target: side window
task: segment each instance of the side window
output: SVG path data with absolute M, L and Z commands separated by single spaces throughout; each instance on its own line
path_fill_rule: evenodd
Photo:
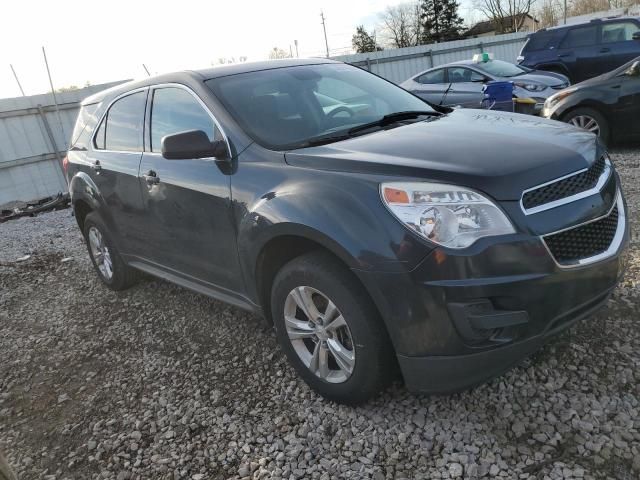
M 439 69 L 425 73 L 414 80 L 419 83 L 426 84 L 436 84 L 445 83 L 444 77 L 445 69 Z
M 151 114 L 151 152 L 161 152 L 161 140 L 164 136 L 190 130 L 203 130 L 212 141 L 222 138 L 211 117 L 194 96 L 187 91 L 180 88 L 168 87 L 154 90 Z
M 611 43 L 631 40 L 634 33 L 640 30 L 639 26 L 632 22 L 616 22 L 602 25 L 602 43 Z
M 572 28 L 567 34 L 561 45 L 561 48 L 575 48 L 595 45 L 597 42 L 597 26 L 585 26 L 587 27 Z
M 481 82 L 485 80 L 485 76 L 479 73 L 467 68 L 461 67 L 453 67 L 448 69 L 448 81 L 451 83 Z
M 125 151 L 138 152 L 142 151 L 142 139 L 141 134 L 143 126 L 144 112 L 146 97 L 146 92 L 139 92 L 123 97 L 112 104 L 97 130 L 94 142 L 95 149 L 102 149 L 118 151 Z

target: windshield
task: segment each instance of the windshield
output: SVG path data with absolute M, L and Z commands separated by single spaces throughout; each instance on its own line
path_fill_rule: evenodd
M 353 66 L 342 64 L 319 64 L 298 66 L 250 72 L 211 79 L 205 82 L 247 133 L 260 144 L 270 149 L 287 150 L 304 146 L 308 140 L 320 136 L 347 131 L 353 128 L 379 120 L 386 115 L 409 111 L 434 111 L 428 104 L 397 86 L 378 77 Z
M 491 75 L 499 77 L 512 77 L 523 74 L 529 71 L 529 70 L 517 65 L 498 60 L 491 60 L 487 62 L 477 63 L 474 66 L 478 69 L 483 71 Z

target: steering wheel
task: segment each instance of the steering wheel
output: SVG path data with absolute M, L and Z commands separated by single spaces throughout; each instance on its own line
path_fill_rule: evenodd
M 355 112 L 350 108 L 342 105 L 330 111 L 325 115 L 330 118 L 334 118 L 337 114 L 345 112 L 350 116 L 348 117 L 355 117 Z

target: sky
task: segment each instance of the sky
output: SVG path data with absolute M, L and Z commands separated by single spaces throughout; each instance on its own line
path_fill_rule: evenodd
M 22 95 L 9 66 L 14 68 L 27 96 L 50 91 L 42 50 L 45 46 L 54 87 L 83 86 L 88 82 L 94 85 L 106 82 L 146 76 L 143 64 L 154 74 L 184 69 L 206 68 L 216 64 L 219 59 L 244 56 L 251 60 L 265 59 L 274 46 L 295 52 L 294 40 L 298 40 L 299 57 L 321 56 L 326 54 L 320 12 L 324 13 L 330 53 L 334 55 L 349 53 L 351 38 L 357 26 L 362 24 L 371 30 L 379 23 L 379 15 L 388 5 L 403 4 L 403 0 L 218 0 L 182 0 L 176 1 L 150 0 L 7 0 L 2 7 L 4 21 L 0 33 L 0 99 Z M 460 12 L 464 18 L 474 13 L 464 5 Z

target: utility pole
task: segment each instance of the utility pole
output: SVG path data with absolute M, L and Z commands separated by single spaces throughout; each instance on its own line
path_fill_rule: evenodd
M 13 73 L 15 79 L 18 85 L 20 90 L 23 97 L 26 96 L 24 91 L 21 85 L 17 75 L 11 63 L 10 66 L 10 67 Z
M 293 58 L 292 48 L 291 44 L 289 45 L 290 51 L 290 58 Z
M 57 116 L 60 127 L 64 141 L 65 145 L 65 150 L 67 147 L 67 139 L 60 113 L 59 107 L 56 96 L 55 91 L 53 84 L 47 59 L 46 52 L 44 46 L 42 48 L 43 55 L 48 76 L 52 94 L 55 106 Z
M 567 0 L 564 0 L 564 23 L 566 26 L 567 20 Z
M 294 40 L 294 43 L 296 51 L 296 58 L 299 58 L 298 45 L 298 40 Z
M 321 15 L 322 23 L 324 34 L 325 43 L 326 51 L 326 57 L 329 58 L 329 50 L 327 38 L 325 22 L 325 18 L 322 11 L 321 10 Z

